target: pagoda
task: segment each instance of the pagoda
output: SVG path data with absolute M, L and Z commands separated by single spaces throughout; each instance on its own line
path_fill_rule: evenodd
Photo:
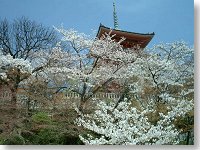
M 122 45 L 124 49 L 128 49 L 129 48 L 135 50 L 143 50 L 148 44 L 151 41 L 155 34 L 154 33 L 145 33 L 147 34 L 141 33 L 131 32 L 120 30 L 118 27 L 118 21 L 115 6 L 115 2 L 113 2 L 113 6 L 114 10 L 113 12 L 114 24 L 114 29 L 107 27 L 101 24 L 100 24 L 96 37 L 100 39 L 104 37 L 103 35 L 107 34 L 111 34 L 109 35 L 113 37 L 111 38 L 114 39 L 117 43 L 120 39 L 121 40 L 122 37 L 126 39 L 120 44 Z M 122 89 L 121 85 L 118 83 L 114 81 L 110 82 L 112 83 L 107 84 L 106 88 L 106 92 L 110 92 L 119 93 Z M 112 36 L 113 35 L 115 36 Z
M 138 46 L 141 48 L 139 49 L 144 49 L 152 39 L 154 36 L 155 35 L 153 31 L 153 33 L 145 33 L 147 34 L 141 33 L 131 32 L 120 30 L 118 28 L 118 21 L 115 6 L 115 2 L 113 2 L 113 6 L 114 10 L 113 12 L 114 24 L 114 29 L 107 27 L 101 24 L 100 25 L 98 30 L 97 37 L 98 38 L 100 39 L 103 35 L 107 33 L 108 34 L 109 32 L 111 36 L 114 35 L 116 35 L 112 38 L 118 42 L 123 36 L 126 39 L 120 44 L 122 45 L 124 49 L 129 48 L 133 48 L 134 46 Z

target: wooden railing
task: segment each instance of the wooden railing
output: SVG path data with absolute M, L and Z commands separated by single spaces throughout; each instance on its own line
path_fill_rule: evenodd
M 100 92 L 102 93 L 99 93 L 92 95 L 92 98 L 102 98 L 115 99 L 120 97 L 120 95 L 116 93 L 106 93 Z M 62 93 L 63 95 L 66 99 L 73 98 L 80 98 L 80 95 L 78 93 L 72 92 L 68 92 L 66 93 Z M 11 93 L 7 91 L 3 91 L 3 93 L 1 90 L 0 95 L 0 100 L 7 99 L 11 99 Z M 23 95 L 23 92 L 19 92 L 18 95 Z
M 44 108 L 44 106 L 49 108 L 54 107 L 61 108 L 61 107 L 65 108 L 69 108 L 69 109 L 73 108 L 74 104 L 79 105 L 80 101 L 81 98 L 79 94 L 74 92 L 62 92 L 58 93 L 52 97 L 52 99 L 44 102 L 48 104 L 43 105 L 42 100 L 43 100 L 41 96 L 41 102 L 40 100 L 36 100 L 32 99 L 30 101 L 27 95 L 26 96 L 26 91 L 20 89 L 17 93 L 17 105 L 19 108 L 24 107 L 30 107 L 30 109 L 37 109 Z M 116 93 L 106 93 L 100 92 L 93 95 L 92 96 L 93 99 L 91 100 L 86 104 L 88 109 L 94 108 L 98 102 L 99 100 L 108 101 L 106 100 L 112 101 L 116 101 L 120 96 L 120 94 Z M 2 106 L 6 104 L 6 105 L 11 103 L 12 95 L 11 91 L 4 88 L 0 90 L 0 105 Z
M 111 99 L 115 99 L 120 97 L 120 95 L 116 93 L 105 93 L 101 92 L 103 93 L 99 93 L 92 95 L 92 98 L 96 98 L 101 99 L 102 98 Z M 75 98 L 75 99 L 78 98 L 76 99 L 80 98 L 80 95 L 77 93 L 73 92 L 69 92 L 65 94 L 66 99 Z

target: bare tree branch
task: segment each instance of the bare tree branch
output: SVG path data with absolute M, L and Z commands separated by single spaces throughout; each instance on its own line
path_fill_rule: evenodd
M 3 54 L 9 54 L 15 58 L 31 59 L 31 55 L 33 51 L 34 52 L 41 50 L 46 50 L 54 46 L 55 46 L 56 42 L 57 42 L 57 38 L 56 34 L 53 29 L 47 28 L 42 25 L 28 19 L 29 18 L 22 17 L 22 18 L 14 20 L 14 22 L 10 24 L 9 24 L 7 20 L 0 21 L 0 47 L 2 50 Z

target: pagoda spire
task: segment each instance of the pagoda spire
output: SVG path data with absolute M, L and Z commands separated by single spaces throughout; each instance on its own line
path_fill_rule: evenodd
M 118 26 L 118 20 L 115 6 L 115 0 L 114 0 L 113 5 L 113 13 L 114 25 L 114 29 L 118 29 L 119 24 Z

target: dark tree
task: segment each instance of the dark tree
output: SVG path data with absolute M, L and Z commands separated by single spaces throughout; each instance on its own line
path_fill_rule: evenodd
M 14 22 L 10 23 L 5 19 L 1 21 L 0 22 L 0 49 L 2 49 L 4 55 L 9 54 L 14 58 L 22 58 L 26 60 L 27 58 L 31 58 L 32 54 L 37 51 L 42 50 L 47 50 L 56 44 L 57 40 L 56 32 L 52 29 L 45 27 L 41 24 L 39 24 L 34 21 L 29 20 L 28 18 L 23 17 L 18 19 L 14 20 Z
M 52 29 L 45 27 L 41 24 L 39 24 L 24 17 L 22 17 L 22 18 L 14 20 L 14 22 L 10 23 L 5 19 L 1 21 L 0 19 L 0 49 L 4 55 L 10 54 L 14 59 L 17 58 L 21 58 L 25 60 L 27 59 L 31 60 L 34 53 L 38 51 L 42 51 L 49 50 L 53 47 L 54 47 L 57 42 L 57 37 L 56 32 Z M 16 93 L 17 95 L 17 90 L 19 86 L 20 82 L 29 77 L 29 75 L 23 76 L 22 78 L 21 74 L 20 69 L 16 68 L 15 69 L 10 71 L 8 75 L 9 81 L 4 83 L 5 84 L 10 88 L 12 95 L 12 100 L 13 104 L 16 104 L 17 98 Z M 33 69 L 33 73 L 34 72 L 39 70 L 43 68 L 41 67 Z

